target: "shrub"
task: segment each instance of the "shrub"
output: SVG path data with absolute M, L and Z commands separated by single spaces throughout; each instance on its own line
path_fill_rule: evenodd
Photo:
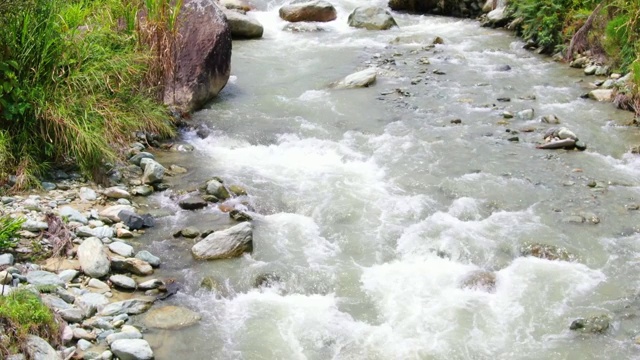
M 18 187 L 24 187 L 33 184 L 35 175 L 42 173 L 50 163 L 75 162 L 86 174 L 95 174 L 104 162 L 116 160 L 118 146 L 127 143 L 135 131 L 140 130 L 170 136 L 174 131 L 168 112 L 157 100 L 157 90 L 145 80 L 156 57 L 140 40 L 132 24 L 143 5 L 136 2 L 109 0 L 73 0 L 34 0 L 23 2 L 4 0 L 0 6 L 0 20 L 4 24 L 0 29 L 0 92 L 3 100 L 0 104 L 0 167 L 4 173 L 15 172 L 18 176 Z
M 4 215 L 0 217 L 0 251 L 3 251 L 16 245 L 14 239 L 18 230 L 20 229 L 23 222 L 24 222 L 24 218 L 20 218 L 14 219 L 8 216 Z
M 24 352 L 24 343 L 27 335 L 36 335 L 46 340 L 51 344 L 55 346 L 59 344 L 60 340 L 60 329 L 51 310 L 42 302 L 39 296 L 27 290 L 21 289 L 11 292 L 8 296 L 0 297 L 0 327 L 4 329 L 5 337 L 0 338 L 0 358 L 4 358 L 13 353 Z

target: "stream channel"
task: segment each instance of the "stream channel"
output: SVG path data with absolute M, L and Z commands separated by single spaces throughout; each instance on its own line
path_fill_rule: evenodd
M 159 162 L 184 166 L 189 173 L 171 178 L 172 189 L 149 198 L 149 205 L 166 214 L 141 240 L 141 246 L 164 259 L 157 276 L 177 279 L 181 291 L 163 302 L 198 310 L 203 319 L 195 326 L 175 331 L 148 330 L 146 335 L 160 359 L 640 359 L 636 338 L 640 330 L 640 256 L 639 211 L 632 211 L 640 202 L 640 159 L 628 150 L 640 141 L 638 129 L 626 126 L 633 114 L 580 97 L 595 78 L 523 49 L 523 43 L 508 32 L 480 27 L 478 21 L 394 13 L 399 28 L 379 32 L 349 28 L 346 17 L 359 3 L 354 0 L 337 1 L 338 20 L 320 25 L 327 31 L 299 33 L 283 31 L 285 23 L 277 16 L 281 2 L 256 2 L 251 13 L 266 27 L 263 40 L 233 42 L 232 77 L 215 102 L 193 115 L 192 122 L 206 125 L 212 133 L 204 139 L 187 130 L 179 139 L 196 147 L 192 153 L 159 153 Z M 248 201 L 254 227 L 253 252 L 232 260 L 195 261 L 189 253 L 194 241 L 170 235 L 189 225 L 203 230 L 227 228 L 233 222 L 214 205 L 198 211 L 180 210 L 176 201 L 214 176 L 244 187 L 250 196 L 233 200 L 238 207 Z M 553 113 L 589 147 L 585 152 L 535 149 L 549 125 L 539 119 Z M 379 67 L 378 81 L 366 89 L 330 90 L 329 83 L 369 66 Z M 520 249 L 530 242 L 561 246 L 574 256 L 571 262 L 520 256 Z M 568 329 L 573 319 L 604 314 L 611 318 L 611 327 L 603 334 L 580 334 Z M 495 274 L 495 286 L 464 286 L 465 280 L 482 269 Z M 514 112 L 534 108 L 534 119 L 503 119 L 503 110 Z M 214 291 L 199 286 L 207 276 L 220 284 Z M 271 275 L 270 286 L 254 287 L 257 276 Z M 436 35 L 445 43 L 429 47 Z M 510 102 L 496 101 L 509 96 Z

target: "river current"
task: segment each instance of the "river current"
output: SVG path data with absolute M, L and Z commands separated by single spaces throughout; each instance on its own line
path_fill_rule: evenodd
M 327 31 L 306 33 L 282 32 L 285 22 L 278 18 L 279 2 L 257 2 L 251 14 L 266 27 L 263 40 L 233 42 L 232 78 L 211 106 L 193 115 L 193 122 L 207 125 L 212 134 L 202 140 L 193 132 L 182 133 L 182 140 L 196 147 L 193 153 L 165 154 L 162 163 L 174 162 L 190 170 L 186 175 L 172 178 L 174 189 L 153 197 L 150 204 L 170 214 L 143 238 L 143 246 L 164 259 L 157 275 L 175 278 L 182 286 L 179 293 L 163 302 L 195 309 L 203 316 L 198 325 L 177 331 L 147 332 L 158 359 L 640 359 L 636 338 L 640 329 L 638 292 L 640 265 L 639 211 L 628 210 L 640 202 L 640 159 L 627 151 L 640 140 L 638 129 L 624 126 L 633 115 L 580 97 L 595 78 L 522 49 L 523 43 L 508 32 L 483 28 L 474 20 L 393 13 L 399 27 L 379 32 L 348 28 L 347 17 L 360 1 L 339 0 L 337 21 L 319 25 Z M 207 230 L 226 226 L 228 216 L 212 206 L 197 212 L 180 210 L 175 199 L 180 189 L 194 188 L 214 176 L 246 188 L 254 221 L 254 252 L 237 259 L 206 262 L 192 260 L 189 240 L 172 238 L 170 234 L 188 225 Z M 589 146 L 585 152 L 535 149 L 549 125 L 539 119 L 552 114 Z M 328 84 L 368 66 L 378 66 L 379 76 L 373 87 L 334 91 Z M 526 243 L 542 243 L 566 248 L 576 260 L 554 261 L 518 255 Z M 611 327 L 605 334 L 579 334 L 568 329 L 573 319 L 603 314 L 611 317 Z M 463 286 L 466 278 L 481 269 L 495 274 L 495 287 Z M 536 112 L 533 119 L 503 119 L 503 111 L 516 112 L 531 108 Z M 211 277 L 221 284 L 216 292 L 199 287 L 204 277 Z M 254 287 L 256 277 L 269 273 L 272 286 Z M 429 46 L 437 35 L 445 44 Z

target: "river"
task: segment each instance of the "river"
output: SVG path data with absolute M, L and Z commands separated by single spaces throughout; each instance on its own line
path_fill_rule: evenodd
M 212 133 L 203 140 L 193 132 L 183 132 L 181 140 L 196 147 L 194 153 L 162 154 L 161 161 L 185 165 L 189 174 L 173 178 L 174 189 L 152 197 L 151 204 L 170 214 L 143 237 L 143 246 L 164 259 L 157 275 L 176 278 L 182 287 L 179 293 L 163 302 L 195 309 L 203 316 L 199 325 L 177 331 L 147 331 L 158 359 L 640 359 L 635 339 L 640 328 L 637 299 L 640 268 L 639 211 L 628 210 L 640 202 L 640 159 L 627 151 L 640 140 L 638 129 L 622 126 L 633 118 L 631 113 L 615 110 L 613 106 L 580 98 L 594 78 L 523 49 L 523 43 L 508 32 L 483 28 L 474 20 L 393 13 L 400 28 L 378 32 L 348 28 L 347 16 L 359 1 L 338 0 L 338 20 L 320 25 L 327 31 L 304 33 L 285 32 L 277 13 L 280 2 L 257 2 L 251 14 L 266 27 L 263 40 L 233 42 L 232 78 L 211 106 L 193 115 L 193 122 L 205 124 Z M 191 259 L 192 240 L 171 238 L 172 233 L 187 225 L 211 230 L 228 224 L 227 215 L 212 206 L 197 212 L 182 210 L 176 205 L 181 189 L 193 189 L 215 175 L 247 189 L 254 219 L 254 251 L 238 259 L 206 262 Z M 585 152 L 535 149 L 548 126 L 539 117 L 554 114 L 589 146 Z M 378 81 L 368 89 L 332 90 L 328 84 L 368 66 L 379 66 Z M 529 242 L 562 246 L 575 256 L 574 261 L 554 261 L 519 255 L 520 248 Z M 611 317 L 611 327 L 604 335 L 578 334 L 568 329 L 573 319 L 602 314 Z M 464 280 L 479 269 L 495 273 L 495 286 L 463 286 Z M 503 111 L 517 112 L 529 108 L 536 110 L 532 120 L 502 118 Z M 272 286 L 254 287 L 255 278 L 268 273 L 273 277 Z M 217 292 L 199 286 L 205 276 L 221 283 Z M 428 47 L 437 35 L 445 44 Z

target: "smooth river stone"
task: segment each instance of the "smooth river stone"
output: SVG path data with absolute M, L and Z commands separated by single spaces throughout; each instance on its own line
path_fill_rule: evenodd
M 148 312 L 145 316 L 143 321 L 146 326 L 153 328 L 175 330 L 193 325 L 198 322 L 201 318 L 199 314 L 186 308 L 175 306 L 166 306 L 164 307 L 156 308 Z

